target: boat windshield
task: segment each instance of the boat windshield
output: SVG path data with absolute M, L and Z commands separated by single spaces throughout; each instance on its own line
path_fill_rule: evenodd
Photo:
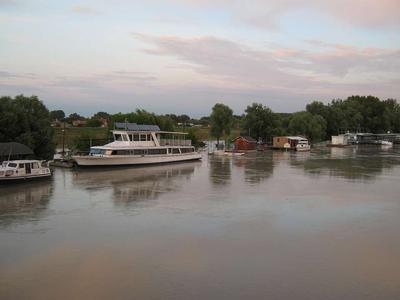
M 92 148 L 90 151 L 89 155 L 100 155 L 105 154 L 106 150 L 104 149 L 100 149 Z

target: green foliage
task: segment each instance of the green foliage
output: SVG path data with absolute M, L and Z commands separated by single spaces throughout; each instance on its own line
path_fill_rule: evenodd
M 65 117 L 65 121 L 71 123 L 72 121 L 81 120 L 85 120 L 85 118 L 77 113 L 74 113 L 70 114 L 66 119 Z
M 278 124 L 278 119 L 270 109 L 258 103 L 253 103 L 252 105 L 247 107 L 245 111 L 244 122 L 244 131 L 252 137 L 257 140 L 261 140 L 266 141 L 272 137 L 272 135 L 276 133 L 276 129 Z
M 314 142 L 322 141 L 325 137 L 326 133 L 326 121 L 322 116 L 318 115 L 314 115 L 306 111 L 294 113 L 291 117 L 288 128 L 290 134 L 295 135 L 301 135 L 306 137 L 310 139 Z
M 50 113 L 41 101 L 35 96 L 27 97 L 20 95 L 14 98 L 8 97 L 0 97 L 0 142 L 18 142 L 26 145 L 32 149 L 36 156 L 41 159 L 51 159 L 54 152 L 53 135 L 53 130 L 50 125 Z
M 86 125 L 84 126 L 89 127 L 100 127 L 102 124 L 99 118 L 93 117 L 89 119 L 88 118 Z
M 161 130 L 168 131 L 174 131 L 174 122 L 169 116 L 163 115 L 158 115 L 145 111 L 146 110 L 137 109 L 135 112 L 127 113 L 126 114 L 118 113 L 111 116 L 110 128 L 113 128 L 115 122 L 127 122 L 140 124 L 157 125 L 159 126 Z
M 212 112 L 210 117 L 211 123 L 211 135 L 219 140 L 222 137 L 230 134 L 232 126 L 233 120 L 233 113 L 232 109 L 225 105 L 220 103 L 216 103 L 212 109 Z
M 92 118 L 97 119 L 104 119 L 109 120 L 111 117 L 111 115 L 106 112 L 96 112 L 98 113 L 94 114 Z
M 187 130 L 188 134 L 185 138 L 192 141 L 192 145 L 196 147 L 196 148 L 200 146 L 200 142 L 198 138 L 194 129 L 192 128 L 190 128 Z
M 335 135 L 346 131 L 355 132 L 361 132 L 382 133 L 390 131 L 393 132 L 400 132 L 400 107 L 396 100 L 390 99 L 383 101 L 376 97 L 370 96 L 352 96 L 344 100 L 333 100 L 330 104 L 326 105 L 320 102 L 313 102 L 307 106 L 307 111 L 314 115 L 321 115 L 327 122 L 326 138 L 330 138 L 331 135 Z
M 50 119 L 53 121 L 57 120 L 59 121 L 63 121 L 65 118 L 65 114 L 63 110 L 55 110 L 50 112 Z

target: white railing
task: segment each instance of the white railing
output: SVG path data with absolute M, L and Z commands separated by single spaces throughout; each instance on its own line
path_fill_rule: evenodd
M 160 139 L 160 146 L 191 146 L 191 140 L 187 140 L 171 139 Z

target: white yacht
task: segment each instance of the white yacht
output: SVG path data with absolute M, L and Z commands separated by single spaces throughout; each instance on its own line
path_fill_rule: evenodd
M 11 161 L 5 161 L 1 164 L 0 169 L 0 182 L 11 181 L 19 181 L 35 179 L 42 178 L 47 178 L 52 176 L 51 170 L 48 166 L 47 162 L 43 161 L 33 160 L 15 160 Z
M 191 140 L 184 138 L 188 133 L 161 131 L 159 127 L 155 125 L 140 125 L 133 123 L 115 123 L 115 129 L 111 132 L 113 133 L 114 141 L 103 146 L 97 146 L 91 147 L 88 155 L 72 157 L 79 166 L 104 166 L 137 165 L 174 162 L 197 160 L 201 159 L 201 154 L 199 154 L 191 144 Z

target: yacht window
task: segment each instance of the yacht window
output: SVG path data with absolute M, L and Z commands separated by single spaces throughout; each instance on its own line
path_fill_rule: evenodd
M 149 155 L 156 155 L 163 154 L 167 154 L 167 149 L 149 149 L 148 152 Z
M 122 136 L 123 141 L 129 141 L 128 136 L 124 134 Z
M 121 134 L 115 134 L 114 137 L 115 137 L 115 141 L 122 141 L 122 137 Z
M 95 149 L 92 148 L 90 151 L 89 155 L 98 155 L 105 154 L 106 150 L 104 149 L 97 149 L 93 148 Z
M 116 151 L 115 155 L 130 155 L 130 154 L 129 150 L 116 150 L 115 153 Z
M 141 134 L 140 137 L 140 141 L 146 141 L 147 139 L 147 135 L 145 134 Z
M 145 150 L 139 149 L 135 149 L 134 151 L 134 155 L 144 155 L 145 154 Z
M 130 141 L 133 141 L 133 135 L 131 134 L 128 135 Z
M 23 169 L 24 167 L 25 169 L 25 165 L 21 163 L 19 164 L 19 168 Z
M 139 135 L 140 134 L 134 134 L 133 137 L 133 141 L 139 141 L 140 140 Z
M 172 150 L 174 151 L 171 153 L 176 154 L 180 154 L 179 148 L 173 148 Z
M 180 151 L 181 149 L 181 153 L 187 153 L 194 152 L 194 149 L 192 148 L 181 148 Z
M 37 162 L 33 162 L 32 165 L 32 169 L 38 169 L 39 168 L 39 164 Z
M 15 168 L 17 167 L 17 164 L 15 163 L 10 163 L 9 162 L 8 167 Z

